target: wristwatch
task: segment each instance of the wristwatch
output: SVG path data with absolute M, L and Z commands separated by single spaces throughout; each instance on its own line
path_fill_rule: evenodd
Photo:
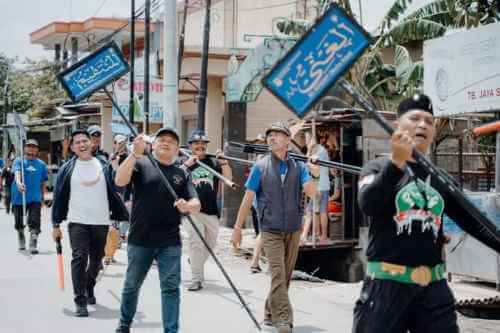
M 310 171 L 309 174 L 312 178 L 312 179 L 317 180 L 319 180 L 320 176 L 321 175 L 314 176 L 316 175 L 313 175 Z

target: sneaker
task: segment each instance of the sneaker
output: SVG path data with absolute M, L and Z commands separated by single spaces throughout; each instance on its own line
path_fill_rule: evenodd
M 18 248 L 21 252 L 22 251 L 26 249 L 26 241 L 24 233 L 24 230 L 18 230 Z
M 272 327 L 274 326 L 272 320 L 269 318 L 265 318 L 263 321 L 263 326 L 267 326 Z
M 94 296 L 88 296 L 87 299 L 87 304 L 90 305 L 95 305 L 96 303 L 96 297 Z
M 88 305 L 95 305 L 96 303 L 96 298 L 94 294 L 93 288 L 91 289 L 88 288 L 86 292 L 86 300 Z
M 76 309 L 75 314 L 76 317 L 88 317 L 89 315 L 86 305 L 76 305 Z
M 37 249 L 37 242 L 38 236 L 35 232 L 31 232 L 30 235 L 29 249 L 31 254 L 38 254 L 39 252 Z
M 115 333 L 130 333 L 130 328 L 128 326 L 120 325 L 115 331 Z
M 292 331 L 292 329 L 290 325 L 288 324 L 283 324 L 285 325 L 280 325 L 276 327 L 278 333 L 291 333 Z
M 198 291 L 202 289 L 203 287 L 201 282 L 197 281 L 193 281 L 188 287 L 188 291 Z

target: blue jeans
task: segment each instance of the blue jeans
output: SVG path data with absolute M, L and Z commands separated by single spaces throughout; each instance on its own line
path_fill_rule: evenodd
M 159 273 L 162 302 L 162 317 L 164 333 L 178 333 L 180 297 L 181 265 L 181 246 L 175 246 L 160 248 L 149 248 L 128 244 L 128 265 L 122 295 L 120 325 L 130 327 L 137 308 L 139 291 L 150 268 L 154 258 L 157 261 Z

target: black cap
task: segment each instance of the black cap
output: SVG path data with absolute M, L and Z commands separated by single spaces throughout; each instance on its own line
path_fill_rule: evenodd
M 91 138 L 89 132 L 87 130 L 81 129 L 76 129 L 72 131 L 70 135 L 70 142 L 72 142 L 74 137 L 79 134 L 83 134 L 84 135 L 88 138 L 90 139 Z
M 204 130 L 199 129 L 195 129 L 191 134 L 188 140 L 189 145 L 190 144 L 197 141 L 210 142 L 207 132 Z
M 274 122 L 276 123 L 272 123 L 271 126 L 266 129 L 265 135 L 266 137 L 268 136 L 270 132 L 274 131 L 283 133 L 288 136 L 291 136 L 291 133 L 288 127 L 288 126 L 281 122 Z
M 416 94 L 411 97 L 405 99 L 399 104 L 397 113 L 399 117 L 405 113 L 412 110 L 418 110 L 428 112 L 433 115 L 433 110 L 432 103 L 430 99 L 427 95 L 423 94 Z
M 38 141 L 34 139 L 28 139 L 25 144 L 27 146 L 34 146 L 39 147 Z
M 179 136 L 177 132 L 174 128 L 170 127 L 164 127 L 162 128 L 161 128 L 155 133 L 154 138 L 155 139 L 164 134 L 169 134 L 175 137 L 178 143 L 179 142 L 180 142 Z

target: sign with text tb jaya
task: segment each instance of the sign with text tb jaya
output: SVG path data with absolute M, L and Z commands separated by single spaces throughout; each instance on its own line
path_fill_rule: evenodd
M 67 69 L 58 74 L 57 77 L 73 102 L 77 102 L 89 96 L 96 91 L 104 87 L 128 72 L 129 66 L 123 57 L 117 45 L 112 41 L 90 55 L 84 58 Z
M 435 116 L 447 116 L 465 113 L 500 111 L 500 22 L 473 29 L 424 42 L 424 92 L 430 96 L 433 102 Z
M 263 79 L 263 84 L 294 113 L 301 118 L 316 104 L 319 99 L 325 95 L 332 86 L 358 58 L 369 45 L 370 37 L 364 30 L 337 5 L 332 5 L 325 13 L 294 46 L 273 68 L 269 74 Z

